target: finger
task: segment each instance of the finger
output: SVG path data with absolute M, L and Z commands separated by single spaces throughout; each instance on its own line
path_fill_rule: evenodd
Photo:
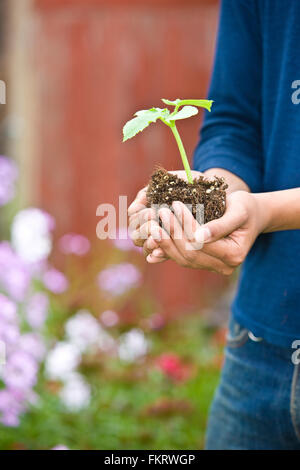
M 155 210 L 151 208 L 146 208 L 134 213 L 133 215 L 129 217 L 129 231 L 133 231 L 137 229 L 142 225 L 147 222 L 151 220 L 157 220 L 157 216 Z
M 187 239 L 177 219 L 171 211 L 166 208 L 159 210 L 159 217 L 162 219 L 164 227 L 167 226 L 172 241 L 174 245 L 172 249 L 172 253 L 168 252 L 169 248 L 166 242 L 162 240 L 159 244 L 168 255 L 174 260 L 175 247 L 179 254 L 182 262 L 182 258 L 184 258 L 184 264 L 201 269 L 206 269 L 211 271 L 215 271 L 220 273 L 227 274 L 229 266 L 220 259 L 209 255 L 198 249 Z M 181 238 L 179 235 L 181 230 Z
M 244 208 L 237 205 L 234 207 L 229 204 L 225 213 L 221 218 L 211 221 L 204 225 L 198 228 L 195 234 L 195 239 L 197 242 L 210 243 L 216 241 L 229 235 L 243 225 L 247 219 L 247 214 Z
M 147 256 L 146 261 L 150 264 L 158 264 L 166 261 L 170 258 L 166 257 L 155 257 L 152 253 Z
M 150 222 L 147 222 L 139 227 L 138 229 L 130 231 L 129 232 L 130 237 L 136 246 L 143 247 L 145 242 L 148 238 L 150 234 L 150 231 L 149 224 L 151 224 L 151 220 Z
M 202 239 L 196 243 L 195 238 L 195 233 L 201 226 L 196 220 L 186 205 L 178 201 L 174 201 L 172 205 L 175 214 L 177 219 L 183 228 L 184 232 L 188 239 L 192 244 L 195 249 L 202 249 L 202 252 L 209 255 L 217 258 L 221 260 L 231 267 L 231 265 L 227 260 L 226 254 L 229 253 L 233 255 L 240 249 L 239 245 L 236 242 L 229 238 L 224 238 L 217 241 L 213 243 L 209 243 L 203 244 Z
M 146 259 L 148 263 L 153 264 L 155 264 L 163 262 L 168 260 L 169 259 L 168 256 L 165 255 L 164 251 L 160 248 L 156 248 L 148 255 Z
M 188 263 L 183 255 L 178 249 L 172 238 L 171 240 L 170 233 L 173 233 L 174 237 L 173 220 L 175 217 L 169 209 L 164 208 L 159 210 L 159 216 L 163 224 L 164 229 L 168 236 L 161 237 L 161 241 L 159 243 L 160 248 L 162 248 L 164 253 L 170 258 L 179 264 L 184 266 Z M 177 235 L 180 236 L 179 232 Z M 182 234 L 182 229 L 180 231 Z
M 187 239 L 191 241 L 195 241 L 194 232 L 201 226 L 194 217 L 190 210 L 186 205 L 178 201 L 172 202 L 172 207 L 177 218 L 177 219 L 182 227 L 185 235 L 186 235 Z
M 170 258 L 176 262 L 181 265 L 185 265 L 186 261 L 179 252 L 174 243 L 171 239 L 169 235 L 164 228 L 158 225 L 158 223 L 156 227 L 152 222 L 151 231 L 151 235 L 154 239 L 154 240 L 158 242 L 159 246 L 163 251 L 165 257 Z
M 147 257 L 151 252 L 152 254 L 153 250 L 160 248 L 156 241 L 151 237 L 153 236 L 149 236 L 149 238 L 144 242 L 143 249 L 144 256 Z
M 160 248 L 157 248 L 152 251 L 152 255 L 155 257 L 162 258 L 166 258 L 167 260 L 167 257 L 164 252 L 162 248 L 158 247 Z
M 130 236 L 134 242 L 137 246 L 143 246 L 145 242 L 149 237 L 151 235 L 154 240 L 158 240 L 159 241 L 161 239 L 159 223 L 153 220 L 150 220 L 142 225 L 136 230 L 130 233 Z M 166 233 L 165 236 L 167 235 Z
M 128 215 L 130 216 L 137 212 L 143 208 L 145 208 L 147 204 L 147 200 L 146 196 L 147 186 L 146 186 L 139 191 L 136 197 L 129 207 L 128 210 Z

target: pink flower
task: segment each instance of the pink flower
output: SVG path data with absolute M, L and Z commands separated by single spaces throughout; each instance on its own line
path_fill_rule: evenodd
M 43 282 L 46 288 L 52 292 L 56 294 L 60 294 L 66 291 L 69 285 L 69 283 L 67 279 L 63 273 L 54 268 L 49 268 L 43 275 Z
M 78 256 L 82 256 L 86 254 L 90 249 L 90 242 L 85 236 L 78 234 L 73 233 L 69 233 L 61 237 L 59 241 L 59 247 L 61 251 L 65 254 L 74 254 Z
M 159 369 L 167 376 L 171 379 L 175 381 L 181 381 L 185 380 L 189 377 L 190 373 L 189 367 L 182 363 L 181 359 L 175 354 L 169 353 L 165 353 L 158 357 L 156 362 Z
M 33 329 L 37 329 L 41 328 L 44 324 L 47 317 L 49 305 L 49 300 L 46 294 L 40 292 L 36 292 L 38 293 L 33 294 L 28 303 L 26 307 L 26 318 L 28 323 Z
M 31 279 L 31 275 L 29 267 L 23 260 L 19 258 L 13 250 L 9 242 L 0 242 L 0 286 L 14 299 L 18 301 L 23 301 L 27 293 Z
M 70 449 L 66 446 L 62 444 L 59 444 L 57 445 L 50 450 L 56 450 L 58 451 L 63 450 L 61 451 L 65 450 L 69 450 Z
M 46 352 L 46 348 L 41 336 L 35 333 L 24 333 L 20 338 L 18 344 L 18 348 L 23 351 L 32 356 L 35 360 L 40 361 L 44 359 Z
M 12 200 L 15 194 L 15 182 L 17 178 L 18 174 L 18 169 L 16 163 L 12 160 L 0 154 L 0 206 L 7 204 L 11 200 Z
M 5 389 L 0 391 L 0 422 L 6 426 L 11 427 L 17 427 L 19 424 L 19 416 L 24 410 L 23 395 L 18 392 L 14 390 L 9 390 Z
M 33 387 L 36 383 L 37 379 L 38 365 L 32 356 L 27 353 L 23 351 L 15 351 L 8 357 L 7 362 L 4 369 L 3 380 L 8 388 L 14 388 L 20 390 L 28 390 Z
M 2 317 L 3 321 L 6 321 L 10 323 L 14 323 L 17 322 L 17 307 L 15 303 L 11 301 L 8 297 L 0 293 L 0 320 Z
M 100 319 L 104 326 L 108 327 L 112 327 L 116 325 L 119 321 L 119 317 L 117 313 L 114 311 L 110 310 L 106 310 L 100 315 Z
M 98 284 L 100 288 L 105 291 L 109 294 L 116 296 L 124 294 L 128 290 L 137 286 L 140 282 L 141 278 L 141 274 L 137 267 L 130 263 L 122 263 L 108 267 L 100 272 L 98 276 Z
M 136 247 L 129 236 L 128 230 L 125 228 L 119 228 L 117 235 L 117 237 L 113 242 L 114 246 L 120 250 L 123 251 L 127 251 L 131 250 L 142 251 L 141 247 Z

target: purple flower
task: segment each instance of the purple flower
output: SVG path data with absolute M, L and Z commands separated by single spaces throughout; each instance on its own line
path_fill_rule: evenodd
M 30 284 L 31 276 L 29 268 L 15 253 L 9 243 L 5 241 L 0 243 L 0 286 L 14 299 L 18 301 L 24 300 Z
M 41 336 L 35 333 L 26 333 L 21 336 L 18 343 L 18 347 L 21 351 L 25 352 L 30 355 L 36 360 L 40 362 L 44 359 L 46 352 L 46 348 Z
M 0 206 L 7 204 L 11 200 L 12 200 L 15 194 L 15 182 L 18 175 L 18 171 L 16 163 L 12 160 L 4 156 L 0 155 Z
M 23 391 L 29 390 L 31 388 L 36 384 L 37 379 L 38 365 L 34 358 L 26 352 L 22 351 L 14 351 L 8 358 L 3 373 L 3 380 L 5 384 L 8 388 L 12 388 Z
M 118 232 L 117 237 L 113 242 L 114 246 L 120 250 L 123 251 L 135 250 L 136 251 L 142 251 L 141 247 L 136 247 L 132 241 L 129 236 L 128 231 L 126 228 L 119 228 Z
M 69 285 L 69 283 L 67 279 L 64 275 L 64 274 L 54 268 L 49 268 L 43 275 L 43 282 L 46 288 L 52 292 L 56 294 L 60 294 L 66 291 Z
M 2 320 L 10 323 L 16 323 L 17 321 L 17 307 L 15 303 L 11 301 L 8 297 L 0 293 L 0 322 L 2 318 Z
M 9 323 L 0 318 L 0 340 L 3 341 L 5 345 L 11 348 L 11 347 L 16 345 L 17 344 L 20 337 L 20 333 L 18 325 Z
M 78 234 L 73 233 L 69 233 L 61 237 L 59 241 L 59 247 L 61 251 L 65 254 L 74 254 L 80 256 L 84 256 L 90 249 L 90 242 L 85 236 Z
M 122 295 L 128 290 L 138 285 L 141 279 L 141 274 L 139 270 L 133 264 L 129 263 L 123 263 L 111 266 L 105 269 L 99 273 L 98 278 L 98 284 L 101 289 L 114 296 Z
M 36 292 L 38 293 L 33 294 L 28 303 L 26 307 L 26 318 L 28 323 L 33 329 L 37 329 L 41 328 L 44 324 L 47 317 L 49 304 L 49 300 L 46 294 L 40 292 Z
M 24 396 L 15 390 L 9 390 L 5 389 L 0 391 L 0 421 L 6 426 L 15 427 L 19 425 L 19 415 L 25 410 L 24 403 Z

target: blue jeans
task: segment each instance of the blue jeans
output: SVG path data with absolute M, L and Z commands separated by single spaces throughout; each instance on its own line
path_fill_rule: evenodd
M 292 355 L 296 350 L 283 348 L 272 345 L 262 339 L 258 340 L 231 318 L 229 326 L 229 333 L 225 356 L 225 361 L 220 384 L 217 390 L 212 405 L 208 425 L 206 440 L 206 449 L 211 450 L 223 449 L 266 450 L 300 450 L 300 374 L 299 355 L 297 360 L 292 361 Z

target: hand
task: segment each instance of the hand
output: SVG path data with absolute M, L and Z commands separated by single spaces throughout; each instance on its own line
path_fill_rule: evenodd
M 167 256 L 181 266 L 198 269 L 205 269 L 226 275 L 230 275 L 242 263 L 258 235 L 265 230 L 268 223 L 268 215 L 265 206 L 261 203 L 261 199 L 252 194 L 245 191 L 236 191 L 228 196 L 226 211 L 222 217 L 200 226 L 183 203 L 177 201 L 172 204 L 174 214 L 167 208 L 159 209 L 159 216 L 163 224 L 163 228 L 159 227 L 159 232 L 155 231 L 156 241 Z
M 159 226 L 158 217 L 154 210 L 150 208 L 147 208 L 147 204 L 146 195 L 147 187 L 146 187 L 139 191 L 135 199 L 128 209 L 129 221 L 129 234 L 133 242 L 136 246 L 143 247 L 143 253 L 146 258 L 149 256 L 155 251 L 155 255 L 153 257 L 157 263 L 167 260 L 168 258 L 164 256 L 163 250 L 158 245 L 150 234 L 150 231 L 158 230 Z
M 135 199 L 129 207 L 128 209 L 129 223 L 129 233 L 135 245 L 143 248 L 144 255 L 149 263 L 156 264 L 168 260 L 169 258 L 159 246 L 156 240 L 150 234 L 151 232 L 155 234 L 159 231 L 159 223 L 157 215 L 153 209 L 145 207 L 147 206 L 146 194 L 147 188 L 146 187 L 139 191 Z M 170 171 L 170 173 L 175 174 L 182 179 L 187 180 L 186 174 L 184 170 L 180 170 L 176 171 Z M 193 177 L 198 177 L 203 173 L 196 171 L 192 171 Z

